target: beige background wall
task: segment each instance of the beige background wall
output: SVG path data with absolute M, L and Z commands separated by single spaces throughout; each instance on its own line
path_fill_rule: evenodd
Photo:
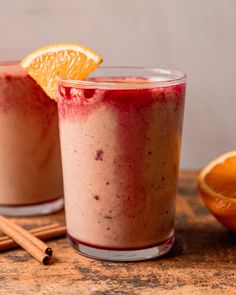
M 0 0 L 0 57 L 4 55 L 6 50 L 19 48 L 29 50 L 52 42 L 65 41 L 79 42 L 93 48 L 103 56 L 106 65 L 133 65 L 154 66 L 184 70 L 188 75 L 188 87 L 184 129 L 182 168 L 199 168 L 212 158 L 221 153 L 236 148 L 236 0 L 230 0 L 104 0 L 7 0 Z

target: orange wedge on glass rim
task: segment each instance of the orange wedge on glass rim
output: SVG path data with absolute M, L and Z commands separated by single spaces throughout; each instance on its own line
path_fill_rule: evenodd
M 203 200 L 206 206 L 209 210 L 216 218 L 220 222 L 225 226 L 231 230 L 236 231 L 236 151 L 232 151 L 222 155 L 209 163 L 200 173 L 198 177 L 198 186 Z
M 83 80 L 90 73 L 96 69 L 102 61 L 102 58 L 96 53 L 90 49 L 83 46 L 79 44 L 67 43 L 57 43 L 59 44 L 54 44 L 43 47 L 32 52 L 23 59 L 20 64 L 29 74 L 41 87 L 51 99 L 56 99 L 57 87 L 57 83 L 56 79 L 57 75 L 63 78 Z

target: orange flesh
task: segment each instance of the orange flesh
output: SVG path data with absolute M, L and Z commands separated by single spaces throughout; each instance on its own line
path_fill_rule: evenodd
M 233 198 L 236 199 L 236 156 L 228 158 L 223 162 L 218 164 L 213 168 L 211 170 L 206 176 L 205 179 L 206 184 L 214 191 L 223 195 L 229 198 Z
M 57 75 L 63 78 L 71 79 L 76 80 L 83 80 L 91 72 L 96 69 L 101 62 L 102 62 L 102 58 L 98 56 L 95 52 L 78 44 L 69 44 L 64 43 L 60 44 L 57 44 L 46 46 L 35 51 L 30 54 L 24 58 L 20 64 L 29 74 L 42 88 L 46 92 L 48 96 L 54 99 L 56 98 L 57 88 L 57 84 L 56 77 Z

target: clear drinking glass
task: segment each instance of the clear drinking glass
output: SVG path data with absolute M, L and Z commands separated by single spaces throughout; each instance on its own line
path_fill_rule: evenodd
M 97 69 L 90 78 L 85 81 L 78 81 L 65 79 L 58 77 L 58 100 L 59 122 L 65 199 L 66 219 L 68 235 L 74 248 L 84 255 L 104 260 L 123 261 L 131 261 L 152 259 L 168 252 L 174 243 L 174 227 L 176 191 L 181 141 L 181 136 L 186 80 L 186 75 L 178 71 L 149 68 L 132 68 L 109 67 Z
M 24 55 L 19 52 L 0 51 L 0 139 L 0 214 L 19 216 L 47 214 L 58 210 L 63 207 L 63 191 L 60 150 L 57 111 L 57 107 L 55 102 L 48 98 L 41 88 L 37 85 L 19 65 L 15 58 L 22 58 Z

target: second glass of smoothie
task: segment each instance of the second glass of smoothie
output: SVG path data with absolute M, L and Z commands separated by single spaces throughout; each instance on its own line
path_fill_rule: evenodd
M 95 71 L 92 77 L 86 81 L 77 81 L 58 78 L 58 100 L 59 122 L 65 197 L 66 221 L 69 238 L 74 248 L 84 255 L 105 260 L 124 261 L 130 261 L 152 259 L 168 252 L 174 243 L 174 228 L 176 192 L 179 162 L 186 76 L 182 72 L 168 70 L 135 68 L 102 68 Z
M 0 171 L 0 214 L 18 216 L 47 214 L 58 210 L 63 207 L 63 191 L 59 137 L 57 113 L 57 106 L 55 101 L 51 100 L 28 74 L 19 66 L 17 62 L 2 62 L 0 65 Z

